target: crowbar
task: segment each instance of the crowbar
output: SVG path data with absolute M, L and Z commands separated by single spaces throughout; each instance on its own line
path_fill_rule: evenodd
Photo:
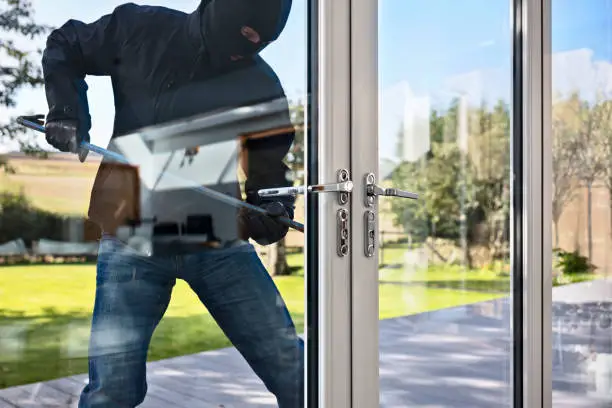
M 298 231 L 304 232 L 304 225 L 287 217 L 280 217 L 269 214 L 266 210 L 255 205 L 250 204 L 200 185 L 193 185 L 191 189 L 238 208 L 242 207 L 261 214 L 269 216 L 289 227 Z M 82 142 L 78 151 L 80 161 L 84 162 L 87 152 L 90 151 L 112 160 L 126 164 L 130 164 L 128 160 L 120 154 L 106 149 L 88 142 Z M 46 133 L 46 129 L 42 121 L 45 115 L 36 115 L 32 116 L 21 116 L 16 119 L 17 123 L 28 128 L 42 133 Z M 184 182 L 187 180 L 174 176 L 170 173 L 166 173 Z

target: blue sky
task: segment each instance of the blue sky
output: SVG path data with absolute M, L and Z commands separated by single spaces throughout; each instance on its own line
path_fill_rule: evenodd
M 406 100 L 414 97 L 423 98 L 433 107 L 459 94 L 468 95 L 469 100 L 476 102 L 485 99 L 510 98 L 510 75 L 511 59 L 510 4 L 509 0 L 379 0 L 379 82 L 382 111 L 381 118 L 388 123 L 381 125 L 381 148 L 390 154 L 391 144 L 386 136 L 397 124 L 399 110 Z M 554 83 L 558 88 L 587 87 L 585 76 L 604 76 L 605 87 L 609 83 L 607 65 L 612 58 L 612 0 L 553 0 L 553 51 L 560 55 L 558 65 L 553 59 Z M 265 51 L 264 56 L 276 71 L 290 97 L 295 98 L 303 97 L 306 71 L 306 0 L 295 0 L 287 27 L 279 40 Z M 79 0 L 34 0 L 38 20 L 57 26 L 72 17 L 89 22 L 110 11 L 124 1 L 112 0 L 94 2 Z M 90 89 L 89 96 L 93 119 L 92 141 L 105 145 L 112 128 L 113 109 L 110 82 L 107 78 L 88 78 Z M 42 90 L 21 91 L 17 112 L 46 112 L 46 104 Z M 189 0 L 150 0 L 147 4 L 167 6 L 190 12 L 195 9 L 199 1 Z M 42 46 L 43 40 L 35 45 Z

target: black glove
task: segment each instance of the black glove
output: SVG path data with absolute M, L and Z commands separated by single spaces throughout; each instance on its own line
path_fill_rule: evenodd
M 294 215 L 293 207 L 278 201 L 262 202 L 259 206 L 267 211 L 271 215 L 266 215 L 246 209 L 241 209 L 239 217 L 239 221 L 243 237 L 252 239 L 260 245 L 270 245 L 283 239 L 286 235 L 288 231 L 288 227 L 273 218 L 278 217 L 285 217 L 293 219 Z
M 59 120 L 46 123 L 46 139 L 48 143 L 57 149 L 63 152 L 68 152 L 77 153 L 80 142 L 78 134 L 78 122 L 74 120 Z

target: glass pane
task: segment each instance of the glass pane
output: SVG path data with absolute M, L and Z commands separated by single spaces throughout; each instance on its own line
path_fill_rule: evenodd
M 553 406 L 558 407 L 608 407 L 612 405 L 612 259 L 611 255 L 612 241 L 612 98 L 611 88 L 612 50 L 610 43 L 612 28 L 612 1 L 600 0 L 586 2 L 562 0 L 553 0 L 552 5 L 552 151 L 548 153 L 552 155 L 553 287 L 552 291 L 553 309 Z
M 379 4 L 379 178 L 381 185 L 420 193 L 419 200 L 389 197 L 380 198 L 380 347 L 381 406 L 499 407 L 512 405 L 511 372 L 511 323 L 509 223 L 511 96 L 511 1 L 471 1 L 381 0 Z
M 186 407 L 303 406 L 304 384 L 303 324 L 304 320 L 303 198 L 293 196 L 263 197 L 258 190 L 303 184 L 306 72 L 309 56 L 306 46 L 307 0 L 261 2 L 213 0 L 198 2 L 157 0 L 151 6 L 121 5 L 121 1 L 87 2 L 68 0 L 30 3 L 0 0 L 0 105 L 6 114 L 0 118 L 2 162 L 0 181 L 0 406 L 70 406 L 89 407 L 149 407 Z M 46 114 L 46 136 L 16 124 L 16 115 Z M 68 150 L 75 137 L 94 144 L 83 162 Z

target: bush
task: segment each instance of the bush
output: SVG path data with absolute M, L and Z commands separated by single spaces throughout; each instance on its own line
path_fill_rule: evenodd
M 22 192 L 18 194 L 6 192 L 0 192 L 0 243 L 7 242 L 19 238 L 23 239 L 27 246 L 30 246 L 32 241 L 38 240 L 42 238 L 61 240 L 63 231 L 62 229 L 64 218 L 56 214 L 33 207 L 27 198 Z
M 580 254 L 577 250 L 572 252 L 565 251 L 561 249 L 556 249 L 555 252 L 557 258 L 556 267 L 559 268 L 564 275 L 582 274 L 591 273 L 597 268 L 594 265 L 590 263 L 588 258 Z

